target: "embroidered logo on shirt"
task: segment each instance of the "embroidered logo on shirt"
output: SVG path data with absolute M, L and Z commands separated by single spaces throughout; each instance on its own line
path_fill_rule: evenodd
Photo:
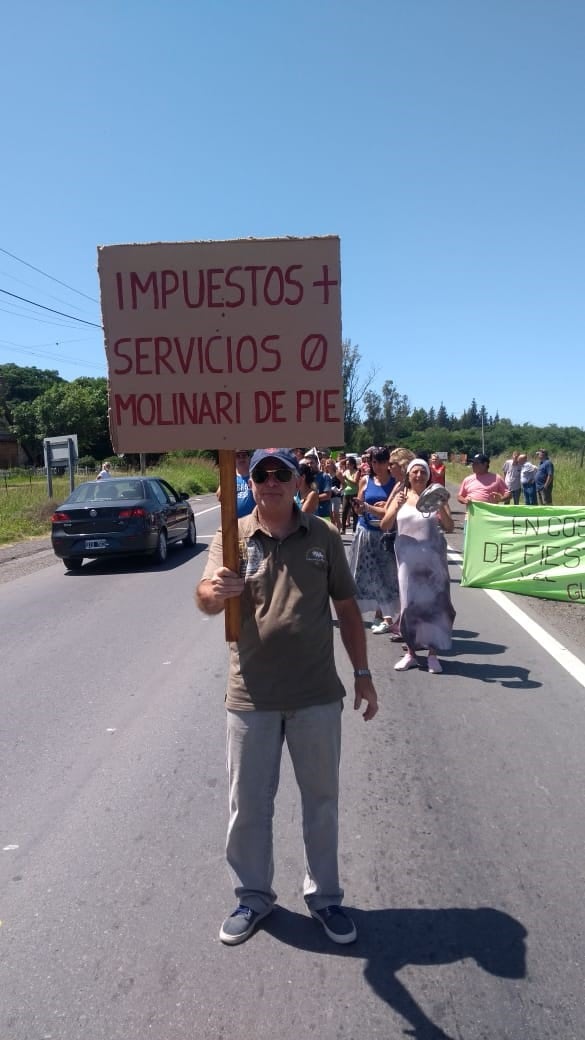
M 312 547 L 307 550 L 306 557 L 306 561 L 320 568 L 326 567 L 327 563 L 327 558 L 325 553 L 320 547 Z

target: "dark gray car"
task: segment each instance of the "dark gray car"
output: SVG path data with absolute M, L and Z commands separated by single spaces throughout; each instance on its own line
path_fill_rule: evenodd
M 103 479 L 80 484 L 53 514 L 51 537 L 53 549 L 69 570 L 80 570 L 84 558 L 98 558 L 124 555 L 149 554 L 157 564 L 166 561 L 168 545 L 180 541 L 186 546 L 194 546 L 196 542 L 196 526 L 193 512 L 186 493 L 178 492 L 165 479 L 152 477 L 121 477 Z

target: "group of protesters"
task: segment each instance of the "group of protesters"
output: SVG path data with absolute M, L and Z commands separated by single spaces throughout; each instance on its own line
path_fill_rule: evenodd
M 503 478 L 510 495 L 510 500 L 517 506 L 520 502 L 520 496 L 522 492 L 525 505 L 553 505 L 554 464 L 550 460 L 547 449 L 539 449 L 536 453 L 536 464 L 530 461 L 528 454 L 514 451 L 510 459 L 506 460 L 503 467 Z
M 445 484 L 445 463 L 436 453 L 419 459 L 408 447 L 370 446 L 360 457 L 341 452 L 335 461 L 328 453 L 313 448 L 303 454 L 299 448 L 295 450 L 303 482 L 313 480 L 313 501 L 303 489 L 301 506 L 332 522 L 343 536 L 351 524 L 354 535 L 349 551 L 349 565 L 356 585 L 358 602 L 363 615 L 374 612 L 369 631 L 375 635 L 387 635 L 406 646 L 406 653 L 394 666 L 399 672 L 418 666 L 417 649 L 428 649 L 427 668 L 433 674 L 443 670 L 436 653 L 450 649 L 452 624 L 455 613 L 451 604 L 444 532 L 453 531 L 453 520 L 446 500 L 428 517 L 416 509 L 417 499 L 427 485 L 433 483 Z M 343 504 L 340 512 L 335 505 L 341 500 Z
M 344 536 L 351 527 L 354 535 L 349 551 L 349 566 L 356 585 L 358 602 L 363 615 L 375 613 L 369 627 L 374 635 L 388 634 L 393 640 L 405 642 L 409 652 L 395 666 L 398 671 L 417 666 L 416 649 L 429 647 L 429 671 L 442 671 L 437 652 L 450 649 L 453 612 L 450 600 L 445 540 L 442 532 L 453 531 L 453 520 L 446 500 L 430 519 L 415 509 L 419 494 L 430 483 L 445 484 L 445 463 L 436 453 L 417 459 L 413 451 L 405 447 L 371 446 L 359 456 L 343 452 L 333 455 L 316 447 L 291 449 L 298 466 L 298 489 L 295 496 L 296 505 L 301 512 L 312 514 L 331 524 Z M 255 504 L 250 481 L 250 451 L 240 450 L 235 452 L 238 518 L 250 515 Z
M 375 635 L 389 635 L 391 640 L 404 643 L 404 656 L 393 665 L 398 672 L 421 666 L 418 650 L 427 649 L 426 669 L 431 673 L 441 673 L 442 667 L 437 654 L 451 649 L 451 635 L 455 612 L 451 603 L 445 534 L 453 531 L 453 522 L 446 496 L 428 512 L 417 508 L 419 497 L 430 484 L 445 485 L 445 465 L 437 454 L 418 458 L 409 448 L 378 446 L 369 449 L 361 458 L 361 474 L 354 508 L 357 515 L 356 533 L 349 551 L 349 564 L 356 583 L 358 602 L 363 614 L 374 610 L 374 620 L 370 631 Z
M 467 505 L 469 501 L 488 502 L 492 504 L 511 503 L 515 505 L 520 504 L 522 494 L 525 505 L 553 505 L 554 466 L 545 449 L 539 449 L 536 453 L 537 464 L 530 462 L 527 453 L 514 451 L 511 457 L 504 462 L 501 475 L 489 471 L 490 457 L 482 452 L 473 455 L 470 461 L 473 473 L 462 481 L 457 497 L 461 504 Z
M 298 469 L 298 488 L 294 498 L 299 511 L 316 515 L 346 535 L 351 528 L 354 536 L 349 549 L 349 566 L 356 585 L 358 602 L 363 615 L 374 611 L 370 632 L 375 635 L 385 634 L 407 646 L 405 657 L 394 666 L 399 671 L 418 666 L 417 649 L 428 648 L 428 671 L 442 671 L 437 653 L 450 649 L 454 613 L 450 598 L 445 535 L 453 530 L 453 519 L 446 499 L 428 516 L 415 508 L 420 495 L 429 484 L 445 484 L 445 464 L 440 455 L 423 453 L 419 459 L 409 448 L 371 445 L 361 456 L 343 451 L 336 454 L 314 447 L 292 449 Z M 522 492 L 526 504 L 552 504 L 554 467 L 545 448 L 537 451 L 538 466 L 528 461 L 527 455 L 514 450 L 511 458 L 504 463 L 502 475 L 489 472 L 490 457 L 481 452 L 471 457 L 472 474 L 462 481 L 456 499 L 465 506 L 472 501 L 518 504 Z M 250 451 L 236 451 L 236 473 L 238 517 L 249 516 L 255 505 L 250 482 Z
M 316 448 L 303 449 L 297 448 L 291 451 L 296 460 L 299 478 L 299 487 L 295 496 L 296 503 L 302 512 L 314 514 L 333 523 L 336 528 L 345 532 L 349 512 L 357 491 L 358 477 L 352 482 L 352 469 L 358 470 L 354 458 L 340 455 L 337 460 Z M 255 502 L 250 484 L 250 460 L 253 453 L 246 448 L 235 451 L 237 510 L 238 519 L 250 514 L 254 508 Z M 221 488 L 217 489 L 217 497 L 221 500 Z

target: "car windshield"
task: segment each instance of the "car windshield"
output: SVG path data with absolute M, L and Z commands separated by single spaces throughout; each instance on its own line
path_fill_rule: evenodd
M 67 501 L 72 504 L 80 504 L 92 502 L 96 502 L 142 499 L 144 495 L 142 482 L 138 480 L 111 479 L 81 484 L 74 490 Z

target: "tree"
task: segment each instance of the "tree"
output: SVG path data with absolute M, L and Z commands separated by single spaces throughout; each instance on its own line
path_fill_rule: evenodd
M 363 425 L 367 432 L 368 445 L 376 445 L 385 443 L 384 437 L 385 433 L 385 425 L 381 398 L 378 394 L 369 390 L 364 393 L 363 401 L 365 412 Z
M 9 428 L 16 436 L 31 466 L 40 461 L 41 453 L 41 447 L 37 432 L 37 418 L 34 403 L 23 402 L 15 405 L 12 411 L 12 420 Z
M 107 384 L 105 378 L 83 377 L 70 383 L 62 382 L 53 384 L 30 404 L 22 403 L 15 408 L 12 427 L 32 462 L 42 456 L 42 441 L 46 437 L 77 434 L 80 455 L 91 455 L 97 458 L 108 457 L 112 452 L 107 423 Z
M 465 411 L 463 413 L 461 417 L 461 424 L 463 428 L 472 428 L 480 426 L 480 419 L 476 399 L 473 397 L 470 407 Z
M 345 444 L 349 446 L 353 444 L 353 439 L 360 423 L 360 406 L 375 377 L 376 373 L 374 369 L 363 379 L 360 374 L 361 354 L 358 345 L 353 345 L 349 339 L 342 342 L 342 369 L 344 404 L 344 430 Z
M 382 394 L 384 411 L 385 427 L 385 443 L 397 443 L 400 436 L 400 421 L 406 419 L 410 413 L 410 405 L 407 397 L 400 394 L 392 380 L 386 380 L 382 387 Z
M 446 408 L 442 400 L 440 406 L 437 412 L 436 422 L 438 426 L 445 428 L 449 428 L 449 417 Z
M 0 419 L 4 421 L 7 426 L 12 426 L 15 408 L 20 404 L 32 402 L 54 384 L 65 382 L 55 370 L 41 370 L 35 367 L 22 367 L 12 363 L 0 365 Z
M 412 412 L 411 417 L 413 429 L 419 431 L 426 430 L 429 425 L 429 414 L 422 408 L 415 408 Z

